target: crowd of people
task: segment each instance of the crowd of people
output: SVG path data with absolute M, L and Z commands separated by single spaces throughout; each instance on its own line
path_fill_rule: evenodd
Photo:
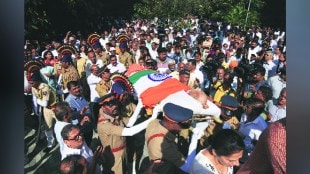
M 61 164 L 59 169 L 61 173 L 113 173 L 117 174 L 130 173 L 216 173 L 223 174 L 261 172 L 286 173 L 285 153 L 286 141 L 285 135 L 286 105 L 286 42 L 285 31 L 252 25 L 245 30 L 240 27 L 194 18 L 190 18 L 162 26 L 157 19 L 147 20 L 137 19 L 120 23 L 109 30 L 95 32 L 83 37 L 69 31 L 62 40 L 51 39 L 43 42 L 27 40 L 25 44 L 24 84 L 25 104 L 31 112 L 44 118 L 47 149 L 52 149 L 58 143 L 60 148 Z M 131 117 L 135 112 L 140 99 L 132 85 L 139 77 L 129 76 L 132 66 L 145 74 L 161 74 L 152 78 L 174 78 L 186 87 L 186 92 L 201 103 L 203 108 L 208 108 L 207 101 L 212 101 L 222 112 L 211 121 L 198 121 L 193 118 L 192 106 L 185 107 L 174 103 L 166 103 L 158 115 L 154 114 L 154 108 L 145 106 L 138 114 L 138 118 Z M 94 133 L 98 134 L 101 145 L 94 149 L 90 149 Z M 211 123 L 220 129 L 211 129 Z M 272 129 L 280 129 L 278 135 Z M 277 145 L 272 146 L 269 142 Z

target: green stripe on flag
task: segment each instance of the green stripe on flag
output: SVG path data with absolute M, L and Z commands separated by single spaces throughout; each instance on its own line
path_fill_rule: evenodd
M 142 77 L 146 75 L 156 73 L 155 71 L 151 70 L 144 70 L 140 71 L 136 73 L 135 73 L 128 78 L 131 83 L 134 84 Z

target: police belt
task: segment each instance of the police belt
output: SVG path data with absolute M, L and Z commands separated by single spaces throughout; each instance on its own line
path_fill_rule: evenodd
M 111 152 L 114 153 L 119 152 L 117 151 L 123 150 L 126 146 L 126 144 L 125 144 L 121 146 L 116 148 L 111 149 Z

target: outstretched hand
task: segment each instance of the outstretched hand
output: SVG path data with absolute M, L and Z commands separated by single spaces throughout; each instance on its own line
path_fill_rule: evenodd
M 196 123 L 196 125 L 194 129 L 192 130 L 193 134 L 192 136 L 198 139 L 200 139 L 204 134 L 205 129 L 209 126 L 209 122 L 198 122 L 200 123 Z

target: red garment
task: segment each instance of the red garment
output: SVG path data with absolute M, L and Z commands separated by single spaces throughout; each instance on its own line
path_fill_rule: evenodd
M 141 99 L 144 106 L 147 107 L 152 107 L 161 101 L 169 95 L 182 90 L 186 90 L 184 91 L 190 90 L 189 86 L 186 85 L 181 83 L 180 81 L 174 78 L 169 78 L 157 86 L 153 87 L 151 87 L 143 92 L 142 93 L 140 96 Z
M 282 174 L 286 173 L 286 117 L 276 122 L 272 123 L 264 130 L 259 139 L 253 151 L 248 159 L 241 167 L 237 172 L 237 174 L 267 174 L 271 173 L 278 174 Z

